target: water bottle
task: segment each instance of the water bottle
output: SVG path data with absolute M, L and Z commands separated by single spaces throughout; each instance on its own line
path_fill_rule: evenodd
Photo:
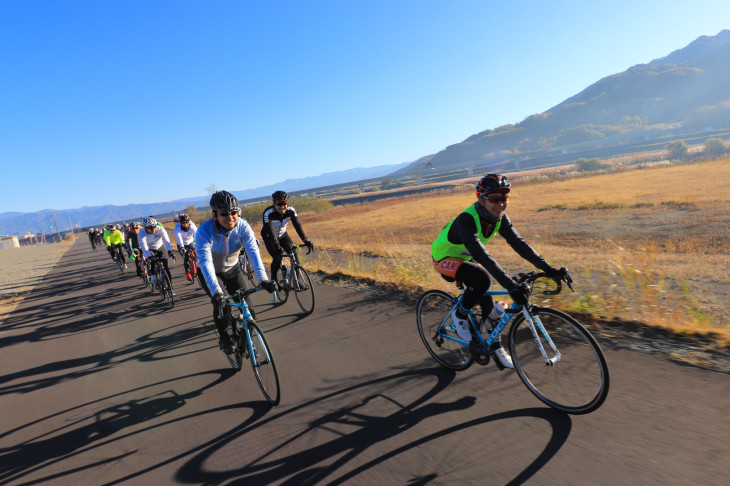
M 496 301 L 493 309 L 489 316 L 489 320 L 495 325 L 499 322 L 504 314 L 508 304 L 504 301 Z

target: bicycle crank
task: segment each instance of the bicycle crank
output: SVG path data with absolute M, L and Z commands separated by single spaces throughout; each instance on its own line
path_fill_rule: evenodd
M 480 343 L 478 339 L 473 339 L 469 344 L 469 349 L 472 357 L 474 361 L 478 364 L 483 366 L 488 364 L 490 360 L 490 354 L 486 348 Z

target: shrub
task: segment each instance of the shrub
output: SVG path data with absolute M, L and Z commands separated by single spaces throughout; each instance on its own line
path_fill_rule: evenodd
M 580 172 L 588 172 L 601 170 L 605 167 L 603 163 L 597 158 L 588 159 L 582 158 L 575 161 L 576 169 Z

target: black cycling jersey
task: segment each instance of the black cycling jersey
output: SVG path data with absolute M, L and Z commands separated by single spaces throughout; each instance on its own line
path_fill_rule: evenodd
M 261 230 L 261 234 L 263 238 L 272 242 L 277 250 L 281 251 L 281 246 L 279 241 L 286 233 L 288 223 L 291 221 L 297 233 L 303 241 L 307 240 L 296 211 L 293 207 L 288 207 L 283 214 L 279 214 L 273 205 L 265 209 L 263 213 L 263 224 Z
M 491 256 L 479 238 L 475 221 L 470 213 L 462 212 L 454 221 L 447 235 L 449 242 L 456 244 L 463 244 L 476 262 L 482 265 L 499 283 L 504 288 L 510 290 L 516 285 L 512 279 Z M 536 267 L 544 271 L 551 268 L 547 261 L 540 256 L 519 234 L 514 228 L 506 213 L 502 215 L 500 227 L 498 232 L 516 252 L 521 257 L 531 263 Z M 494 229 L 496 222 L 481 220 L 483 235 L 488 237 Z

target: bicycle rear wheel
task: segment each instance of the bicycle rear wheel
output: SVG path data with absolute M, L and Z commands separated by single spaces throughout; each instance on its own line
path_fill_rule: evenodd
M 297 302 L 305 315 L 309 315 L 313 312 L 315 303 L 315 298 L 312 284 L 308 272 L 302 267 L 298 265 L 293 268 L 294 271 L 291 275 L 290 284 L 294 292 Z
M 278 288 L 277 293 L 279 300 L 281 304 L 285 303 L 288 299 L 290 290 L 288 280 L 286 277 L 286 275 L 282 265 L 281 271 L 280 269 L 281 275 L 281 279 L 277 280 Z
M 536 325 L 536 330 L 548 356 L 555 363 L 547 364 L 538 347 L 534 336 L 523 314 L 516 315 L 509 333 L 509 342 L 512 360 L 520 379 L 535 396 L 551 407 L 566 413 L 575 414 L 584 414 L 596 410 L 605 401 L 609 387 L 609 370 L 604 356 L 598 344 L 590 333 L 572 317 L 553 309 L 541 308 L 535 315 L 541 322 L 557 349 L 559 355 L 555 354 Z
M 276 405 L 280 403 L 280 389 L 277 371 L 272 354 L 262 332 L 253 321 L 249 321 L 246 327 L 249 340 L 248 342 L 251 346 L 249 356 L 253 371 L 257 381 L 264 396 L 269 403 Z
M 459 342 L 457 333 L 451 322 L 447 322 L 447 318 L 456 303 L 456 299 L 444 291 L 438 290 L 429 290 L 419 300 L 417 311 L 417 323 L 420 336 L 429 353 L 443 366 L 456 371 L 463 370 L 469 367 L 473 361 L 468 347 Z

